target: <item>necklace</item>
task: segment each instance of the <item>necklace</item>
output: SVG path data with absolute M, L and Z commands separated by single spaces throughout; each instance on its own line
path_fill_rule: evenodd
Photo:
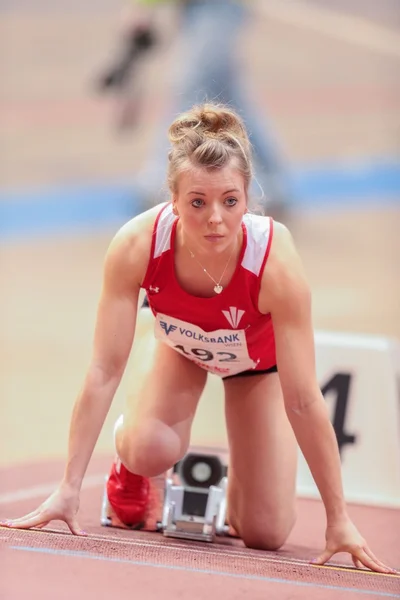
M 216 294 L 220 294 L 223 290 L 224 289 L 222 285 L 221 286 L 221 282 L 229 264 L 231 259 L 234 252 L 235 247 L 231 253 L 225 267 L 219 280 L 220 281 L 216 281 L 208 272 L 205 268 L 200 262 L 192 251 L 188 248 L 188 250 L 192 259 L 195 259 L 206 275 L 212 280 L 215 285 L 214 288 L 213 288 Z

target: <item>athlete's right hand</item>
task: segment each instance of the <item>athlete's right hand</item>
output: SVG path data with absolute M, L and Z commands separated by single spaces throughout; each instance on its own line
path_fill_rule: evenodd
M 51 521 L 56 520 L 60 520 L 65 522 L 73 534 L 78 535 L 86 535 L 79 525 L 76 517 L 79 507 L 79 492 L 61 484 L 50 497 L 46 500 L 34 511 L 20 518 L 4 520 L 0 521 L 0 525 L 11 528 L 20 529 L 41 528 L 47 525 Z

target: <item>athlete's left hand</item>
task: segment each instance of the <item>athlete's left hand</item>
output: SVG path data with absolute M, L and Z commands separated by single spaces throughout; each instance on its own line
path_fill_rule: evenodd
M 371 570 L 381 573 L 392 574 L 397 574 L 397 571 L 389 567 L 382 562 L 373 554 L 364 538 L 360 534 L 351 520 L 348 518 L 338 523 L 327 525 L 326 534 L 326 546 L 324 552 L 317 558 L 312 561 L 312 564 L 323 565 L 335 554 L 341 552 L 347 552 L 351 554 L 353 562 L 356 568 L 366 567 Z

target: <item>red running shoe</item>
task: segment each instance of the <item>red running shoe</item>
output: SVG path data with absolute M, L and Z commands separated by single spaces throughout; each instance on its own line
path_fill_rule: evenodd
M 128 471 L 118 458 L 113 464 L 106 485 L 106 500 L 108 500 L 108 514 L 109 524 L 115 526 L 123 526 L 136 529 L 140 529 L 145 525 L 146 519 L 150 505 L 150 482 L 149 478 L 134 474 Z

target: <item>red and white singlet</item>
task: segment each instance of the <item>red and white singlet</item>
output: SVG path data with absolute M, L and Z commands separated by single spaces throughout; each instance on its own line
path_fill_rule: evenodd
M 270 249 L 273 232 L 273 219 L 246 213 L 243 218 L 243 243 L 237 267 L 230 282 L 221 293 L 209 298 L 193 296 L 180 287 L 175 275 L 174 260 L 174 244 L 178 219 L 172 212 L 172 205 L 169 203 L 161 209 L 155 223 L 149 264 L 142 286 L 146 291 L 149 303 L 155 317 L 155 337 L 167 344 L 206 370 L 223 377 L 254 369 L 265 370 L 276 365 L 274 333 L 270 314 L 263 314 L 257 309 L 262 274 Z

